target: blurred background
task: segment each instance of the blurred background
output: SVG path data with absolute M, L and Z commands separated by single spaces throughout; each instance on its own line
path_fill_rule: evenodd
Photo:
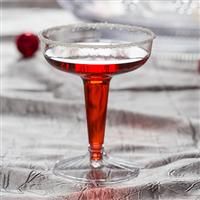
M 36 35 L 41 31 L 49 27 L 81 22 L 107 22 L 129 24 L 147 27 L 153 31 L 157 36 L 154 41 L 151 57 L 145 65 L 134 72 L 114 77 L 111 82 L 108 109 L 108 119 L 106 143 L 111 152 L 115 152 L 122 157 L 127 157 L 148 167 L 144 172 L 132 185 L 140 186 L 145 190 L 147 184 L 153 183 L 151 192 L 144 192 L 148 200 L 154 198 L 154 183 L 159 183 L 160 192 L 158 196 L 162 194 L 164 199 L 170 196 L 175 198 L 177 194 L 195 194 L 190 198 L 186 196 L 177 199 L 193 199 L 200 196 L 199 187 L 199 170 L 200 130 L 200 4 L 198 0 L 1 0 L 1 19 L 0 46 L 1 66 L 0 70 L 1 88 L 0 95 L 1 111 L 4 115 L 2 123 L 3 141 L 1 154 L 7 168 L 2 169 L 0 178 L 11 177 L 10 184 L 5 191 L 19 191 L 19 186 L 30 177 L 29 171 L 34 169 L 41 170 L 42 177 L 36 178 L 35 182 L 25 185 L 24 190 L 39 191 L 63 194 L 79 191 L 80 187 L 73 189 L 71 184 L 63 184 L 59 188 L 59 180 L 52 176 L 50 171 L 57 160 L 63 158 L 64 154 L 71 155 L 85 152 L 87 143 L 83 90 L 80 78 L 54 69 L 46 62 L 39 48 L 34 55 L 26 58 L 21 54 L 17 48 L 16 38 L 20 35 L 27 32 Z M 169 176 L 169 168 L 176 177 Z M 6 181 L 1 179 L 5 186 Z M 49 173 L 48 177 L 45 173 Z
M 12 89 L 11 93 L 18 91 L 18 92 L 35 90 L 44 92 L 46 90 L 53 92 L 54 97 L 69 99 L 77 99 L 82 94 L 80 85 L 75 80 L 73 87 L 80 88 L 77 92 L 72 91 L 66 98 L 65 90 L 70 86 L 66 83 L 77 79 L 69 75 L 67 80 L 62 73 L 56 72 L 50 73 L 47 77 L 45 69 L 49 72 L 48 66 L 45 62 L 40 51 L 35 52 L 36 57 L 25 59 L 23 57 L 16 48 L 16 36 L 28 32 L 37 34 L 42 30 L 48 27 L 80 22 L 107 22 L 129 24 L 143 26 L 151 29 L 158 36 L 154 41 L 152 55 L 149 61 L 150 67 L 140 69 L 133 73 L 134 75 L 123 75 L 120 81 L 113 79 L 111 89 L 125 89 L 130 88 L 138 90 L 178 90 L 182 91 L 185 89 L 190 92 L 194 89 L 199 89 L 200 57 L 200 14 L 199 1 L 195 0 L 174 0 L 158 1 L 150 0 L 146 1 L 142 0 L 112 0 L 108 1 L 104 0 L 43 0 L 2 0 L 1 4 L 2 8 L 1 20 L 2 24 L 1 30 L 2 48 L 1 54 L 2 58 L 2 64 L 1 73 L 7 84 L 4 84 L 4 89 Z M 197 116 L 198 104 L 196 103 L 183 111 L 185 114 Z M 195 91 L 196 101 L 198 97 L 198 90 Z M 59 74 L 55 78 L 53 74 Z

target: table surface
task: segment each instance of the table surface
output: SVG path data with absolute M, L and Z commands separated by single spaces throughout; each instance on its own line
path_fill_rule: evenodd
M 2 122 L 1 127 L 1 158 L 0 181 L 1 195 L 5 200 L 9 199 L 68 199 L 72 200 L 89 199 L 125 199 L 131 200 L 138 199 L 148 200 L 153 199 L 182 199 L 196 200 L 200 199 L 200 99 L 199 75 L 197 71 L 181 69 L 181 62 L 178 70 L 173 70 L 173 66 L 163 68 L 157 61 L 156 57 L 152 57 L 145 66 L 132 73 L 121 75 L 113 78 L 110 89 L 105 144 L 106 148 L 112 155 L 125 158 L 131 162 L 144 167 L 140 172 L 139 176 L 131 180 L 107 187 L 73 184 L 53 175 L 52 169 L 56 161 L 63 158 L 85 153 L 87 144 L 87 133 L 84 106 L 83 90 L 80 78 L 57 71 L 49 67 L 39 51 L 32 59 L 22 59 L 15 47 L 13 36 L 27 30 L 37 32 L 45 27 L 80 21 L 65 11 L 50 9 L 43 10 L 39 9 L 4 9 L 3 14 L 1 38 L 1 71 L 0 75 L 2 85 L 0 94 Z M 192 67 L 188 62 L 188 68 Z

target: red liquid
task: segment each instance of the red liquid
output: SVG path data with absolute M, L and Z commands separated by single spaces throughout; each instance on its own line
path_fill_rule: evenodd
M 89 58 L 75 59 L 71 58 L 69 59 L 48 57 L 46 54 L 45 57 L 50 64 L 56 68 L 62 71 L 72 73 L 79 75 L 84 78 L 85 77 L 89 78 L 96 77 L 100 78 L 102 77 L 109 76 L 113 76 L 113 75 L 127 72 L 132 71 L 138 68 L 144 64 L 147 60 L 149 56 L 146 53 L 146 56 L 134 58 L 129 58 L 129 59 L 121 57 L 121 58 L 112 58 L 113 61 L 106 61 L 110 58 L 108 56 L 107 58 L 98 56 L 99 57 L 91 56 L 90 59 L 92 60 L 86 60 Z
M 93 160 L 102 160 L 102 146 L 104 142 L 105 125 L 106 121 L 107 104 L 109 88 L 109 84 L 110 80 L 113 75 L 122 73 L 134 70 L 143 65 L 147 60 L 149 56 L 145 50 L 138 48 L 135 48 L 137 56 L 127 57 L 119 57 L 107 56 L 109 57 L 101 56 L 91 56 L 83 57 L 80 55 L 76 57 L 79 59 L 71 58 L 60 58 L 52 56 L 55 50 L 53 49 L 47 50 L 45 57 L 49 63 L 58 69 L 67 72 L 73 73 L 78 75 L 82 77 L 84 82 L 85 100 L 87 119 L 88 134 L 90 147 L 90 158 Z

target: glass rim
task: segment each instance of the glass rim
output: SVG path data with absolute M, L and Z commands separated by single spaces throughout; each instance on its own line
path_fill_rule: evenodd
M 91 48 L 95 49 L 102 48 L 120 48 L 129 47 L 133 46 L 147 43 L 153 41 L 156 37 L 156 36 L 151 30 L 140 26 L 136 26 L 120 24 L 109 23 L 105 22 L 106 23 L 79 23 L 64 25 L 56 26 L 48 28 L 39 32 L 39 36 L 40 40 L 46 44 L 51 45 L 56 45 L 68 47 L 87 48 Z M 53 40 L 46 37 L 45 34 L 50 31 L 55 31 L 62 28 L 85 28 L 87 27 L 95 30 L 96 28 L 98 31 L 97 26 L 101 27 L 110 28 L 118 28 L 126 30 L 130 32 L 137 31 L 141 31 L 147 33 L 149 36 L 149 38 L 143 40 L 138 42 L 130 42 L 132 41 L 125 43 L 112 43 L 100 45 L 96 44 L 97 45 L 72 42 L 62 42 L 57 40 Z

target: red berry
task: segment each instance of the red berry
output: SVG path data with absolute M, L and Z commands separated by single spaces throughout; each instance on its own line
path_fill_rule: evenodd
M 38 35 L 36 35 L 32 33 L 26 32 L 28 33 L 24 33 L 17 36 L 16 41 L 17 49 L 21 52 L 23 56 L 27 58 L 28 57 L 32 57 L 34 53 L 38 50 L 39 44 L 39 40 L 37 36 Z

